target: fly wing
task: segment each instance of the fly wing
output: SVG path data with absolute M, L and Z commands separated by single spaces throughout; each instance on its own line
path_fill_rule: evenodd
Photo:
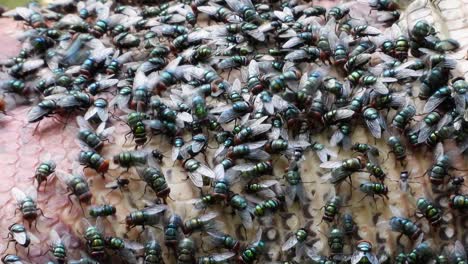
M 87 129 L 93 131 L 95 130 L 91 127 L 91 126 L 88 121 L 87 122 L 83 116 L 77 116 L 76 119 L 77 123 L 81 130 L 82 129 Z
M 97 217 L 95 224 L 96 229 L 103 234 L 104 232 L 104 226 L 103 217 Z
M 402 217 L 404 217 L 404 214 L 403 213 L 398 207 L 390 205 L 390 209 L 391 211 L 393 216 Z
M 279 183 L 277 180 L 263 180 L 265 181 L 261 181 L 260 184 L 264 187 L 270 187 Z
M 437 130 L 441 129 L 442 127 L 447 125 L 448 124 L 452 121 L 452 115 L 448 114 L 447 114 L 442 117 L 442 118 L 438 123 L 436 129 L 437 127 Z
M 252 216 L 249 211 L 250 210 L 243 210 L 239 212 L 238 212 L 240 217 L 242 221 L 243 226 L 247 229 L 251 229 L 253 226 L 253 221 Z
M 214 171 L 215 175 L 215 179 L 223 179 L 225 175 L 225 173 L 224 166 L 222 164 L 218 164 L 217 166 L 216 164 Z
M 336 146 L 343 140 L 344 136 L 344 135 L 339 129 L 335 130 L 335 131 L 330 139 L 330 145 L 332 146 Z
M 58 243 L 61 242 L 61 239 L 59 235 L 56 231 L 55 229 L 51 229 L 49 233 L 49 237 L 50 241 L 54 243 Z
M 371 86 L 374 90 L 376 92 L 380 94 L 384 95 L 389 93 L 389 91 L 387 87 L 382 81 L 378 80 L 376 83 Z
M 205 145 L 205 143 L 204 142 L 200 142 L 196 141 L 191 144 L 192 148 L 192 151 L 195 153 L 197 153 L 202 150 Z
M 260 227 L 256 234 L 255 238 L 254 242 L 255 241 L 256 244 L 258 242 L 261 241 L 263 233 L 262 227 L 261 229 Z
M 63 108 L 67 108 L 76 106 L 80 104 L 73 95 L 67 95 L 63 97 L 57 102 L 57 106 L 58 105 Z
M 178 158 L 180 154 L 181 150 L 181 149 L 182 148 L 173 146 L 172 149 L 171 153 L 171 157 L 172 161 L 176 161 Z
M 259 149 L 254 149 L 256 150 L 252 150 L 248 155 L 247 158 L 257 160 L 266 160 L 270 159 L 270 154 L 263 150 Z
M 302 50 L 295 50 L 289 53 L 285 56 L 285 59 L 289 61 L 296 61 L 305 59 L 309 57 L 309 56 L 306 51 L 301 49 Z M 306 77 L 303 78 L 307 78 L 307 75 Z
M 436 160 L 441 156 L 444 154 L 443 144 L 440 142 L 436 145 L 436 149 L 434 151 L 434 160 Z
M 221 113 L 230 109 L 231 109 L 231 106 L 229 105 L 223 105 L 216 107 L 211 110 L 210 112 L 213 113 Z
M 203 179 L 201 174 L 194 172 L 192 173 L 188 173 L 188 175 L 192 182 L 195 186 L 200 188 L 203 187 Z
M 221 113 L 221 114 L 218 118 L 218 122 L 222 124 L 228 123 L 229 122 L 233 120 L 237 117 L 238 113 L 236 112 L 231 108 L 227 110 Z
M 303 141 L 291 141 L 290 143 L 289 141 L 290 147 L 297 148 L 306 148 L 310 146 L 311 144 L 309 142 Z
M 14 186 L 11 190 L 11 193 L 12 195 L 18 203 L 22 203 L 27 197 L 27 195 L 21 190 L 15 187 Z
M 52 167 L 55 169 L 55 164 L 52 159 L 52 155 L 48 152 L 41 154 L 40 159 L 41 162 L 50 162 L 54 163 Z
M 229 6 L 232 9 L 236 11 L 239 11 L 240 10 L 242 6 L 242 2 L 237 0 L 227 0 L 226 2 Z
M 273 95 L 272 100 L 274 107 L 275 108 L 281 111 L 282 111 L 286 110 L 289 104 L 288 102 L 279 96 L 277 95 Z
M 215 262 L 222 262 L 227 260 L 235 256 L 236 254 L 233 252 L 225 252 L 223 253 L 216 254 L 212 256 L 211 256 Z
M 427 139 L 433 131 L 433 128 L 428 126 L 427 126 L 425 122 L 420 122 L 416 125 L 415 130 L 418 131 L 419 129 L 418 139 L 418 143 L 421 143 L 427 140 Z
M 197 7 L 197 10 L 203 13 L 205 13 L 213 16 L 214 15 L 217 13 L 218 8 L 214 6 L 201 6 Z
M 57 176 L 59 180 L 67 186 L 71 181 L 72 179 L 73 181 L 73 176 L 65 171 L 57 170 L 56 172 L 56 176 Z
M 225 172 L 224 179 L 231 183 L 231 184 L 239 180 L 240 171 L 232 170 L 234 169 L 230 169 Z
M 85 218 L 81 218 L 80 220 L 80 224 L 83 230 L 85 231 L 89 228 L 94 226 Z
M 328 156 L 332 157 L 330 158 L 335 158 L 337 157 L 337 153 L 326 148 L 323 149 L 316 152 L 319 158 L 322 162 L 326 162 L 328 160 Z
M 224 157 L 227 151 L 227 149 L 224 145 L 220 145 L 216 151 L 215 152 L 214 157 Z
M 450 257 L 455 259 L 458 258 L 465 261 L 467 260 L 467 257 L 465 249 L 462 243 L 458 240 L 457 240 L 454 245 L 453 251 L 452 253 L 452 257 Z M 450 262 L 453 263 L 457 263 L 455 262 Z
M 43 108 L 36 105 L 37 106 L 33 106 L 29 111 L 27 115 L 27 118 L 28 122 L 34 122 L 40 118 L 41 116 L 45 115 L 48 111 L 48 110 Z
M 103 19 L 103 20 L 108 18 L 110 13 L 110 9 L 109 5 L 104 4 L 101 2 L 97 2 L 96 5 L 96 14 L 98 14 L 98 19 Z
M 11 232 L 11 233 L 18 244 L 19 243 L 21 245 L 26 245 L 28 241 L 29 238 L 28 235 L 25 230 L 22 232 Z
M 200 220 L 203 221 L 208 221 L 213 219 L 218 216 L 218 213 L 216 212 L 208 212 L 208 213 L 199 217 Z
M 250 114 L 246 114 L 243 118 L 243 125 L 246 125 L 250 127 L 254 128 L 259 125 L 261 125 L 267 118 L 268 120 L 268 116 L 265 116 L 257 119 L 251 120 L 253 119 L 249 119 Z
M 380 123 L 378 119 L 370 120 L 366 119 L 365 121 L 371 133 L 375 138 L 379 138 L 381 137 L 381 133 L 382 131 Z
M 35 201 L 37 200 L 37 188 L 35 186 L 31 185 L 25 190 L 25 194 L 31 198 Z
M 369 253 L 366 255 L 370 263 L 371 264 L 378 264 L 380 263 L 378 259 L 374 254 L 370 253 Z
M 282 48 L 289 49 L 287 48 L 292 48 L 304 42 L 303 41 L 301 38 L 297 37 L 292 37 L 292 38 L 287 41 L 287 42 L 283 44 Z
M 40 67 L 44 64 L 44 61 L 41 59 L 37 59 L 35 60 L 30 60 L 25 62 L 22 67 L 23 71 L 30 71 L 36 69 Z
M 125 259 L 125 263 L 131 264 L 135 264 L 139 263 L 135 254 L 132 252 L 133 248 L 131 248 L 127 247 L 127 241 L 125 244 L 125 248 L 121 249 L 118 253 L 121 258 Z
M 434 110 L 446 99 L 446 97 L 442 97 L 433 95 L 429 98 L 424 106 L 423 112 L 426 113 L 432 112 Z
M 251 76 L 258 76 L 260 73 L 257 61 L 253 60 L 251 60 L 248 67 L 248 75 Z
M 115 129 L 116 128 L 112 126 L 112 127 L 105 128 L 106 124 L 106 122 L 103 122 L 98 126 L 97 131 L 96 131 L 101 139 L 106 139 L 110 137 L 113 133 Z
M 265 40 L 265 36 L 263 32 L 258 29 L 254 29 L 256 30 L 252 30 L 245 32 L 248 34 L 252 37 L 261 42 L 263 42 Z
M 190 123 L 194 120 L 193 119 L 192 115 L 186 112 L 181 112 L 177 114 L 178 119 L 182 120 L 184 122 Z
M 109 87 L 115 86 L 119 81 L 118 79 L 104 79 L 106 80 L 102 80 L 98 83 L 100 83 L 100 86 L 108 88 Z
M 139 87 L 144 86 L 146 81 L 147 81 L 147 78 L 144 72 L 145 71 L 140 71 L 140 67 L 141 68 L 140 66 L 137 72 L 136 72 L 133 84 L 133 89 L 135 89 Z
M 246 145 L 252 150 L 253 149 L 257 149 L 265 145 L 267 142 L 268 141 L 265 140 L 261 141 L 245 144 Z
M 341 166 L 342 165 L 342 161 L 326 161 L 328 162 L 324 162 L 320 164 L 320 167 L 323 168 L 336 168 Z
M 336 199 L 334 200 L 338 199 L 339 200 L 340 198 L 336 196 L 336 191 L 334 187 L 331 187 L 324 197 L 324 200 L 330 201 L 332 199 Z
M 236 165 L 231 168 L 232 170 L 243 171 L 251 169 L 255 166 L 255 164 L 249 163 L 243 163 L 245 164 L 240 164 Z
M 17 7 L 15 10 L 16 14 L 13 15 L 14 17 L 17 13 L 17 15 L 21 16 L 24 20 L 28 21 L 30 16 L 32 15 L 33 11 L 28 8 L 24 7 Z M 7 16 L 7 14 L 5 13 L 2 15 Z
M 253 127 L 253 131 L 252 136 L 254 136 L 262 134 L 270 130 L 270 129 L 272 125 L 270 124 L 263 124 Z
M 96 112 L 99 117 L 99 120 L 100 118 L 102 122 L 108 121 L 107 120 L 109 117 L 109 111 L 107 111 L 107 106 L 106 108 L 96 107 Z
M 286 203 L 288 207 L 292 206 L 296 198 L 297 193 L 297 189 L 298 185 L 289 185 L 286 189 Z
M 298 241 L 296 236 L 294 235 L 296 234 L 292 234 L 289 238 L 282 246 L 282 251 L 287 251 L 291 249 L 293 247 L 297 245 Z
M 351 117 L 354 113 L 354 111 L 349 109 L 339 109 L 338 111 L 337 109 L 336 118 L 338 120 L 345 119 Z
M 155 215 L 159 214 L 164 211 L 168 208 L 167 205 L 161 204 L 156 204 L 152 206 L 144 209 L 142 210 L 151 215 Z
M 216 178 L 215 177 L 215 173 L 207 166 L 201 163 L 200 162 L 199 168 L 196 170 L 203 175 L 212 179 Z
M 357 250 L 353 253 L 353 254 L 351 258 L 351 264 L 355 264 L 359 263 L 359 261 L 363 258 L 364 254 L 364 252 Z
M 114 189 L 118 187 L 119 186 L 117 182 L 118 181 L 114 181 L 107 183 L 105 186 L 105 188 L 112 189 Z
M 307 248 L 306 253 L 308 257 L 317 263 L 319 263 L 323 261 L 323 258 L 319 255 L 318 254 L 315 248 Z
M 90 107 L 85 114 L 84 117 L 86 120 L 90 120 L 92 118 L 97 114 L 98 108 L 94 106 L 92 107 Z

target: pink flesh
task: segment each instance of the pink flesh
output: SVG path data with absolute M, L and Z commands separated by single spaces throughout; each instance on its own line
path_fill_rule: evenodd
M 40 160 L 41 153 L 49 152 L 53 155 L 58 167 L 64 168 L 71 167 L 71 162 L 76 156 L 77 148 L 70 148 L 74 142 L 74 133 L 64 133 L 62 125 L 49 118 L 40 123 L 40 133 L 33 135 L 35 125 L 26 123 L 26 115 L 29 107 L 21 106 L 10 112 L 0 123 L 1 132 L 0 143 L 0 167 L 2 168 L 0 190 L 0 204 L 4 206 L 0 211 L 0 237 L 6 237 L 8 226 L 15 222 L 21 222 L 20 215 L 17 211 L 16 217 L 12 217 L 17 204 L 9 191 L 14 187 L 24 190 L 33 184 L 34 171 Z M 47 218 L 40 216 L 36 226 L 40 232 L 35 232 L 34 223 L 32 228 L 34 235 L 42 241 L 46 241 L 49 235 L 48 230 L 53 226 L 60 233 L 68 232 L 69 227 L 58 220 L 69 210 L 64 210 L 68 199 L 62 199 L 64 191 L 54 187 L 56 179 L 52 179 L 48 184 L 46 192 L 40 192 L 38 199 L 39 205 L 48 203 L 48 206 L 40 206 Z M 0 38 L 2 42 L 0 52 L 0 59 L 11 57 L 18 53 L 20 46 L 14 37 L 14 32 L 22 29 L 22 23 L 16 22 L 9 19 L 0 18 Z M 46 257 L 36 258 L 40 255 L 43 255 L 48 246 L 45 242 L 40 245 L 31 246 L 30 256 L 36 261 L 45 261 Z M 2 242 L 0 248 L 3 253 L 6 243 Z M 78 246 L 77 240 L 73 239 L 73 247 Z M 77 208 L 70 213 L 78 216 Z M 15 253 L 12 244 L 8 252 Z M 67 153 L 67 149 L 73 150 L 74 155 Z M 24 226 L 28 227 L 28 223 L 24 222 Z

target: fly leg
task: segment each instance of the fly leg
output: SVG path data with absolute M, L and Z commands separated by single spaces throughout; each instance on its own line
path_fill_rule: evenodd
M 202 152 L 203 157 L 204 155 L 204 159 L 206 163 L 206 164 L 210 164 L 208 161 L 208 160 L 207 156 L 205 152 Z
M 41 208 L 37 208 L 37 209 L 43 217 L 47 219 L 52 220 L 53 218 L 45 216 L 45 215 L 42 209 Z
M 126 133 L 124 137 L 125 139 L 123 146 L 124 145 L 125 145 L 128 139 L 128 136 L 131 135 L 132 131 L 128 132 L 127 135 Z
M 138 199 L 140 200 L 145 196 L 148 186 L 146 183 L 144 190 L 144 191 L 143 195 Z
M 349 183 L 350 187 L 350 198 L 352 198 L 353 189 L 352 191 L 353 188 L 352 185 L 353 187 L 352 183 L 352 179 L 350 175 L 346 180 L 349 180 L 349 182 L 347 181 Z
M 46 191 L 47 184 L 48 182 L 47 178 L 43 181 L 45 182 L 44 186 L 43 191 Z M 39 190 L 40 185 L 42 182 L 39 184 L 38 183 L 38 188 Z
M 397 245 L 403 247 L 404 247 L 402 243 L 401 245 L 401 239 L 403 235 L 403 233 L 400 233 L 398 236 L 396 242 L 397 240 Z
M 206 250 L 203 246 L 203 242 L 201 245 L 201 248 L 204 253 L 208 253 L 215 249 L 216 247 Z
M 85 214 L 85 212 L 83 207 L 82 206 L 81 202 L 79 202 L 80 207 L 83 213 L 84 216 Z
M 34 228 L 40 233 L 41 233 L 37 227 L 37 221 L 38 223 L 37 219 L 35 222 L 34 220 Z M 31 223 L 30 221 L 30 229 L 31 227 L 32 221 Z
M 69 201 L 71 205 L 71 206 L 69 210 L 69 214 L 70 213 L 73 207 L 73 201 L 71 199 L 71 195 L 73 195 L 73 193 L 71 193 L 67 196 Z
M 244 236 L 245 237 L 247 237 L 247 230 L 243 224 L 241 225 L 240 226 L 240 230 L 243 230 Z
M 359 201 L 360 202 L 365 199 L 368 195 L 369 194 L 365 194 Z M 374 200 L 375 205 L 376 205 L 376 201 L 374 196 L 372 194 L 372 196 Z
M 68 112 L 66 116 L 65 122 L 63 124 L 63 128 L 61 129 L 65 130 L 66 127 L 69 119 L 71 115 L 71 112 Z
M 375 208 L 377 209 L 377 204 L 376 199 L 374 194 L 372 194 L 372 197 L 374 201 Z
M 387 156 L 385 160 L 384 159 L 384 163 L 389 159 L 390 155 L 390 153 L 393 153 L 393 151 L 389 151 L 387 154 Z
M 117 189 L 115 188 L 116 189 L 111 189 L 106 195 L 105 193 L 105 197 L 106 197 L 114 191 Z
M 33 132 L 33 137 L 35 135 L 38 129 L 40 123 L 39 121 L 35 127 L 34 131 Z
M 9 246 L 10 243 L 15 241 L 12 241 L 14 240 L 9 239 L 5 248 L 3 252 L 0 253 L 2 255 L 8 250 Z M 11 237 L 10 236 L 10 234 L 8 234 L 7 238 Z
M 145 225 L 142 225 L 142 231 L 139 232 L 137 236 L 139 238 L 141 235 L 145 230 Z
M 231 68 L 228 73 L 227 81 L 229 81 L 231 72 L 232 72 L 232 68 Z
M 15 218 L 16 216 L 16 212 L 21 210 L 19 208 L 15 208 L 14 215 L 14 216 L 6 220 L 10 220 Z

